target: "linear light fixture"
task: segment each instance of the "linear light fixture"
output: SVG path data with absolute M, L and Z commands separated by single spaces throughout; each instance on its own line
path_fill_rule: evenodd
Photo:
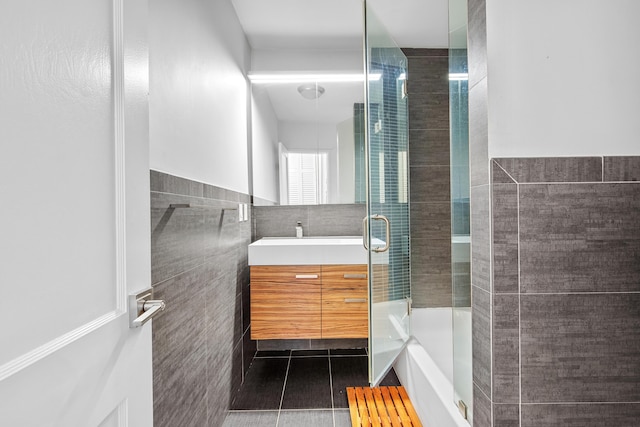
M 271 73 L 250 73 L 248 75 L 249 80 L 253 83 L 297 83 L 320 82 L 363 82 L 365 78 L 364 74 L 358 73 Z M 377 81 L 381 79 L 382 75 L 378 73 L 373 73 L 369 75 L 369 81 Z
M 464 81 L 468 80 L 468 73 L 450 73 L 449 76 L 449 80 L 452 81 Z

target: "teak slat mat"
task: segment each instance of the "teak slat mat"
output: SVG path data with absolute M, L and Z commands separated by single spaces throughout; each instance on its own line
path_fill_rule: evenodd
M 348 387 L 347 391 L 352 427 L 423 427 L 415 410 L 403 386 L 398 387 L 377 387 L 373 388 L 365 387 Z

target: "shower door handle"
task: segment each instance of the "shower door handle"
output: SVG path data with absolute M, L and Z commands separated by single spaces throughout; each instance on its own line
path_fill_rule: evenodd
M 363 219 L 362 224 L 362 229 L 363 245 L 366 251 L 370 250 L 369 249 L 367 242 L 368 233 L 367 232 L 367 228 L 369 216 L 365 216 Z
M 371 250 L 377 253 L 384 252 L 388 250 L 390 246 L 390 222 L 388 218 L 383 215 L 376 214 L 363 218 L 363 244 L 365 249 L 369 250 L 367 243 L 367 232 L 366 234 L 367 227 L 367 223 L 370 218 L 374 220 L 381 220 L 385 222 L 386 230 L 386 237 L 385 246 L 381 247 L 375 247 Z

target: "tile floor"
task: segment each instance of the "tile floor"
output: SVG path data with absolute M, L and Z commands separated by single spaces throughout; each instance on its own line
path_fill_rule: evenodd
M 346 386 L 368 386 L 368 360 L 365 349 L 346 349 L 348 350 L 258 351 L 247 373 L 244 384 L 235 399 L 223 427 L 290 427 L 351 427 L 346 394 Z M 399 381 L 392 371 L 383 381 L 381 385 L 399 385 Z

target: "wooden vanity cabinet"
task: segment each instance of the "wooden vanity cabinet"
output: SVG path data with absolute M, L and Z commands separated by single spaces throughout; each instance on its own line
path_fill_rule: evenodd
M 322 338 L 368 338 L 368 316 L 367 265 L 323 265 L 322 270 Z
M 251 339 L 316 339 L 321 338 L 321 266 L 251 266 Z
M 251 339 L 308 339 L 331 338 L 366 338 L 368 334 L 367 265 L 314 265 L 310 266 L 251 266 Z

